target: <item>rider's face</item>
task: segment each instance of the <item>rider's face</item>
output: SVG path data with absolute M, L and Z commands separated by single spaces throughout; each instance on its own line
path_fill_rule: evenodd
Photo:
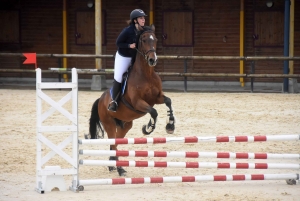
M 140 25 L 143 26 L 145 25 L 145 18 L 143 15 L 142 17 L 138 17 L 137 20 Z

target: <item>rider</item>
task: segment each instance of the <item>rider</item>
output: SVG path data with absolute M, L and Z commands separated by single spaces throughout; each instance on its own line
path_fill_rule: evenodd
M 136 49 L 136 41 L 135 24 L 138 24 L 143 27 L 145 23 L 145 17 L 146 15 L 143 10 L 139 9 L 135 9 L 130 13 L 130 17 L 129 26 L 128 26 L 122 30 L 117 39 L 116 42 L 118 49 L 115 56 L 114 73 L 114 81 L 113 86 L 111 92 L 111 96 L 112 100 L 107 109 L 113 112 L 116 112 L 118 106 L 117 101 L 121 88 L 122 76 L 127 70 L 131 64 L 131 58 L 135 59 L 136 52 L 135 47 Z

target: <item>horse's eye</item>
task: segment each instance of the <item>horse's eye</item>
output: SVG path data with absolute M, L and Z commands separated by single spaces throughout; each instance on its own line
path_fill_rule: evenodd
M 147 41 L 145 40 L 141 40 L 145 43 Z

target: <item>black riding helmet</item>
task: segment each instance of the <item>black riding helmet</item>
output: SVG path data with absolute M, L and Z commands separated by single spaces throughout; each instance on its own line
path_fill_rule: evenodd
M 130 20 L 132 21 L 136 18 L 144 16 L 148 16 L 144 13 L 144 11 L 140 9 L 137 9 L 133 10 L 130 14 Z

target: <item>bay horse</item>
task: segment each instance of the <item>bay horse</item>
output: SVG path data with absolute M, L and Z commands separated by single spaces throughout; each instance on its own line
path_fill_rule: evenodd
M 107 108 L 112 99 L 111 100 L 110 90 L 108 89 L 95 101 L 92 107 L 89 125 L 89 133 L 91 139 L 103 138 L 106 131 L 108 138 L 124 138 L 127 132 L 132 128 L 133 120 L 137 119 L 149 113 L 151 117 L 147 125 L 142 126 L 142 130 L 143 134 L 148 135 L 154 131 L 156 124 L 158 114 L 156 109 L 152 108 L 156 104 L 164 104 L 169 108 L 166 129 L 167 133 L 172 134 L 175 129 L 175 117 L 174 117 L 170 98 L 164 95 L 162 88 L 162 83 L 159 76 L 154 69 L 157 63 L 156 47 L 157 43 L 157 39 L 154 32 L 156 28 L 152 25 L 146 29 L 146 27 L 136 26 L 137 32 L 137 44 L 135 61 L 129 73 L 126 86 L 126 90 L 118 103 L 118 108 L 116 112 L 109 111 Z M 117 170 L 119 176 L 126 176 L 126 172 L 121 166 L 113 167 L 109 166 L 109 171 Z M 117 150 L 117 145 L 110 145 L 110 150 Z M 108 160 L 118 160 L 118 157 L 110 156 Z M 101 130 L 102 136 L 98 135 Z

